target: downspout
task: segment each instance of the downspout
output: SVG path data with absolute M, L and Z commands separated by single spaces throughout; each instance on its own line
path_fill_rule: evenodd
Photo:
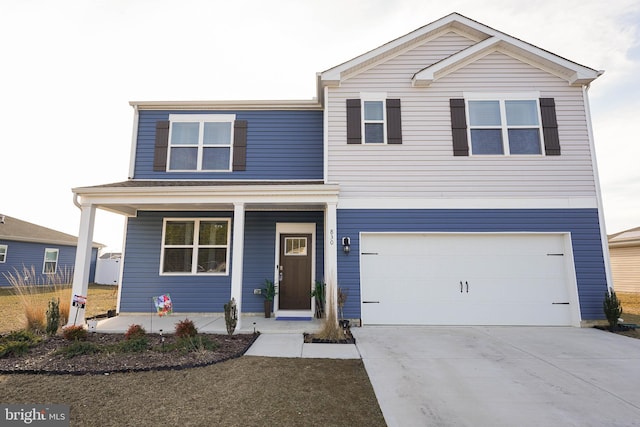
M 600 228 L 602 250 L 604 261 L 607 290 L 613 287 L 613 283 L 610 265 L 610 258 L 604 213 L 603 202 L 598 169 L 596 155 L 594 138 L 591 117 L 588 93 L 589 85 L 582 85 L 583 91 L 583 95 L 587 125 L 592 164 L 597 202 L 598 216 Z
M 133 180 L 135 171 L 135 162 L 137 146 L 137 135 L 139 119 L 139 112 L 137 104 L 133 104 L 134 111 L 133 124 L 132 139 L 130 157 L 129 175 L 128 178 Z

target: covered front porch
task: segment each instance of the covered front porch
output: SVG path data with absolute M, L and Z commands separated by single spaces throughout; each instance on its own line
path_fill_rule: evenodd
M 202 216 L 211 212 L 226 213 L 231 220 L 230 227 L 231 243 L 229 247 L 227 272 L 218 280 L 216 309 L 209 313 L 209 308 L 190 308 L 182 304 L 178 314 L 204 311 L 202 328 L 226 332 L 225 321 L 215 314 L 221 311 L 222 304 L 233 298 L 238 308 L 238 331 L 252 331 L 254 324 L 245 315 L 248 307 L 255 313 L 254 289 L 258 287 L 250 258 L 245 259 L 249 253 L 255 252 L 254 238 L 247 238 L 248 226 L 254 227 L 256 217 L 261 217 L 260 213 L 279 212 L 280 217 L 288 217 L 282 212 L 316 212 L 319 216 L 317 233 L 313 230 L 313 240 L 318 239 L 321 243 L 318 272 L 327 284 L 327 292 L 337 293 L 336 279 L 338 238 L 336 234 L 336 214 L 338 186 L 315 182 L 283 183 L 239 183 L 199 181 L 194 182 L 129 181 L 109 185 L 74 189 L 76 205 L 81 209 L 81 220 L 72 295 L 86 295 L 88 287 L 88 258 L 86 248 L 92 239 L 96 209 L 102 209 L 127 216 L 127 230 L 132 219 L 139 223 L 139 212 L 146 212 L 147 217 L 154 212 L 157 217 L 169 213 L 179 216 L 179 212 Z M 125 241 L 123 256 L 123 272 L 127 266 L 129 249 L 132 262 L 141 263 L 140 254 L 149 257 L 142 262 L 147 264 L 139 273 L 137 278 L 139 285 L 133 285 L 121 274 L 117 310 L 122 315 L 147 310 L 146 306 L 123 305 L 123 290 L 128 286 L 146 286 L 157 284 L 156 288 L 139 289 L 140 298 L 147 298 L 146 293 L 159 291 L 169 278 L 159 267 L 148 267 L 159 260 L 157 243 L 152 243 L 136 253 L 130 251 L 130 242 Z M 191 289 L 207 285 L 192 279 L 207 277 L 199 274 L 184 275 L 179 281 L 179 287 L 192 282 Z M 262 270 L 259 277 L 278 279 L 277 264 Z M 182 301 L 197 301 L 198 294 L 183 295 Z M 99 324 L 101 328 L 111 327 L 115 320 L 110 319 Z M 279 231 L 280 223 L 274 223 L 276 235 L 286 233 L 286 228 Z M 77 321 L 84 323 L 84 310 L 80 310 Z M 152 240 L 159 243 L 161 234 L 157 233 Z M 135 241 L 128 233 L 126 240 Z M 176 293 L 186 288 L 178 287 Z M 258 320 L 260 316 L 248 316 Z

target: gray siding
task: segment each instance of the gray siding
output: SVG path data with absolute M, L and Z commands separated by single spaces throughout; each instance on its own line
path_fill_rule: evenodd
M 461 50 L 471 42 L 458 34 L 449 33 L 418 48 L 400 55 L 344 81 L 339 88 L 330 88 L 327 101 L 329 120 L 328 138 L 329 150 L 328 179 L 341 184 L 341 198 L 365 198 L 387 197 L 440 199 L 453 198 L 503 198 L 526 197 L 553 198 L 583 197 L 595 200 L 595 189 L 582 88 L 569 86 L 567 82 L 547 72 L 499 52 L 492 53 L 436 81 L 426 88 L 411 87 L 411 77 L 437 59 Z M 562 156 L 495 156 L 453 157 L 449 98 L 463 98 L 463 91 L 480 92 L 522 92 L 539 91 L 541 97 L 555 98 Z M 359 97 L 360 92 L 386 92 L 388 98 L 400 98 L 402 106 L 403 145 L 371 146 L 346 144 L 346 99 Z
M 487 209 L 455 210 L 444 209 L 438 210 L 338 210 L 338 235 L 351 237 L 351 253 L 347 255 L 338 251 L 338 268 L 339 286 L 348 290 L 349 296 L 345 309 L 345 317 L 350 318 L 360 318 L 360 268 L 358 255 L 360 250 L 359 233 L 364 232 L 565 232 L 571 233 L 581 314 L 583 320 L 603 318 L 602 301 L 607 288 L 597 211 L 593 209 L 520 209 L 498 210 Z

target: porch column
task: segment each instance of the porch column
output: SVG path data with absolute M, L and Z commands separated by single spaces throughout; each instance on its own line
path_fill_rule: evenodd
M 337 314 L 337 247 L 339 238 L 337 235 L 337 203 L 333 202 L 328 202 L 326 205 L 325 216 L 325 243 L 324 272 L 326 287 L 326 292 L 332 294 L 334 303 L 336 304 L 335 309 Z
M 242 300 L 243 266 L 244 242 L 245 212 L 243 203 L 234 203 L 233 236 L 232 264 L 231 277 L 231 298 L 235 299 L 237 306 L 238 321 L 236 327 L 236 332 L 240 330 L 241 326 Z
M 77 246 L 71 297 L 69 316 L 67 326 L 75 324 L 82 325 L 85 323 L 85 309 L 73 306 L 73 295 L 87 296 L 91 258 L 96 208 L 92 204 L 85 205 L 84 203 L 81 207 L 81 215 Z

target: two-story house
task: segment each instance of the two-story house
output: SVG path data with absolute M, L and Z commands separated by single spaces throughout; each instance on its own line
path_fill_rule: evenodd
M 318 97 L 312 101 L 200 102 L 132 102 L 135 114 L 129 181 L 72 190 L 81 209 L 81 244 L 75 270 L 74 293 L 84 294 L 95 209 L 104 209 L 127 216 L 122 276 L 118 307 L 119 313 L 149 313 L 153 296 L 170 292 L 177 313 L 220 313 L 232 296 L 243 314 L 263 312 L 262 296 L 254 293 L 268 278 L 278 284 L 275 318 L 312 317 L 314 301 L 310 294 L 316 280 L 326 281 L 329 292 L 346 291 L 344 317 L 368 324 L 577 325 L 603 317 L 602 300 L 608 285 L 605 238 L 587 90 L 601 72 L 572 62 L 458 14 L 451 14 L 318 75 Z

